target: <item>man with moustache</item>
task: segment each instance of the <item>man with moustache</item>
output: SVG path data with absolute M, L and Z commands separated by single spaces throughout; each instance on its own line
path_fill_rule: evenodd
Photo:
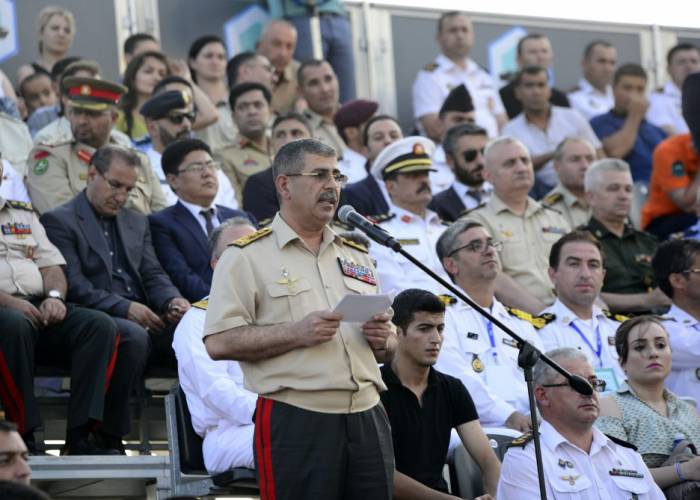
M 443 147 L 447 163 L 454 173 L 455 180 L 450 187 L 434 196 L 429 207 L 436 212 L 443 220 L 451 222 L 456 220 L 467 211 L 475 208 L 488 201 L 493 187 L 483 179 L 484 160 L 483 153 L 488 140 L 485 129 L 473 124 L 466 123 L 450 128 L 443 142 Z
M 286 144 L 276 155 L 273 170 L 281 208 L 269 227 L 235 241 L 221 257 L 215 270 L 203 336 L 207 351 L 213 360 L 240 360 L 247 389 L 259 394 L 255 420 L 255 457 L 262 499 L 273 496 L 283 499 L 313 498 L 374 500 L 391 498 L 394 464 L 389 425 L 378 394 L 385 389 L 377 363 L 390 361 L 397 343 L 389 311 L 376 314 L 361 324 L 343 322 L 343 315 L 332 310 L 345 295 L 376 295 L 378 282 L 374 265 L 365 247 L 340 237 L 330 227 L 346 177 L 338 170 L 335 149 L 315 139 L 303 139 Z
M 604 498 L 612 500 L 635 498 L 646 500 L 662 500 L 666 497 L 656 484 L 642 458 L 628 442 L 607 436 L 593 426 L 599 414 L 599 391 L 605 390 L 605 383 L 596 376 L 584 353 L 572 348 L 550 350 L 547 355 L 569 372 L 587 379 L 593 387 L 593 395 L 584 396 L 574 391 L 563 376 L 540 360 L 534 369 L 535 396 L 542 419 L 540 435 L 547 498 Z M 532 434 L 527 434 L 513 441 L 504 458 L 498 489 L 498 498 L 505 500 L 536 500 L 540 495 Z

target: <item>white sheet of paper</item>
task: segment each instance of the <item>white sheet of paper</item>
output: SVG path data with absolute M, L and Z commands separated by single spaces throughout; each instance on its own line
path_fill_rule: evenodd
M 363 323 L 369 320 L 375 315 L 383 312 L 389 309 L 392 303 L 392 296 L 387 294 L 381 295 L 366 295 L 348 294 L 342 298 L 333 311 L 343 314 L 343 322 Z

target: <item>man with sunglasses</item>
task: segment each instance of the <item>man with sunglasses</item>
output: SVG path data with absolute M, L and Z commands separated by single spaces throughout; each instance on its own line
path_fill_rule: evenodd
M 441 371 L 461 380 L 472 396 L 482 425 L 489 427 L 507 427 L 522 431 L 528 430 L 530 426 L 528 395 L 523 374 L 517 363 L 519 350 L 516 342 L 504 332 L 483 317 L 473 308 L 455 298 L 449 298 L 446 312 L 443 348 L 436 366 Z M 505 306 L 495 298 L 496 279 L 499 271 L 497 255 L 503 247 L 502 242 L 494 240 L 481 223 L 463 217 L 446 229 L 437 242 L 437 254 L 452 282 L 481 307 L 537 348 L 542 346 L 535 329 L 542 327 L 546 320 Z
M 214 272 L 203 336 L 208 353 L 215 360 L 238 360 L 243 371 L 246 388 L 259 395 L 255 419 L 255 456 L 262 498 L 391 499 L 394 462 L 387 416 L 380 404 L 379 392 L 385 389 L 377 363 L 389 361 L 397 344 L 390 311 L 379 312 L 362 323 L 343 322 L 343 315 L 333 310 L 344 295 L 375 295 L 378 290 L 377 273 L 365 247 L 342 238 L 330 228 L 346 178 L 338 169 L 335 149 L 317 140 L 303 139 L 290 142 L 278 151 L 272 166 L 281 209 L 268 227 L 233 242 L 221 257 Z
M 198 115 L 190 92 L 186 90 L 165 90 L 155 95 L 145 102 L 140 111 L 144 117 L 151 141 L 144 150 L 149 159 L 151 166 L 157 175 L 169 206 L 177 202 L 178 196 L 168 184 L 161 161 L 163 153 L 167 146 L 178 140 L 192 137 L 192 127 Z M 215 171 L 218 181 L 218 189 L 213 203 L 231 208 L 237 208 L 238 204 L 233 187 L 224 173 L 219 169 Z
M 540 436 L 546 493 L 547 498 L 595 499 L 618 500 L 636 498 L 642 500 L 664 500 L 665 496 L 655 482 L 641 456 L 631 444 L 604 434 L 593 425 L 599 414 L 599 392 L 605 390 L 605 382 L 597 377 L 585 354 L 573 347 L 550 350 L 547 355 L 569 372 L 587 379 L 594 389 L 592 395 L 582 395 L 572 389 L 562 375 L 540 360 L 534 370 L 535 398 L 541 415 Z M 504 458 L 498 489 L 498 498 L 505 500 L 534 500 L 540 498 L 535 451 L 531 433 L 513 440 Z
M 443 220 L 451 222 L 456 220 L 468 211 L 485 203 L 490 197 L 493 188 L 490 183 L 484 181 L 483 175 L 484 165 L 484 149 L 488 141 L 486 130 L 476 125 L 464 122 L 449 129 L 443 142 L 444 156 L 449 167 L 454 173 L 455 181 L 446 189 L 433 196 L 430 208 L 438 213 Z
M 118 117 L 116 104 L 127 89 L 121 85 L 97 78 L 79 77 L 68 77 L 63 80 L 67 102 L 66 115 L 71 125 L 72 137 L 70 141 L 50 145 L 42 144 L 35 147 L 30 154 L 28 164 L 27 186 L 33 206 L 39 213 L 43 213 L 71 200 L 85 188 L 92 154 L 99 148 L 116 143 L 111 133 Z M 150 166 L 148 159 L 143 154 L 140 161 L 135 189 L 130 192 L 126 206 L 142 214 L 148 214 L 166 207 L 166 200 L 157 177 Z

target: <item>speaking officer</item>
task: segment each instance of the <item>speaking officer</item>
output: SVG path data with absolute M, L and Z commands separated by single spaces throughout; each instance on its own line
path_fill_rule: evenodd
M 70 77 L 63 80 L 68 102 L 66 115 L 70 121 L 73 137 L 70 141 L 48 145 L 42 144 L 35 147 L 30 154 L 28 162 L 27 187 L 35 209 L 40 213 L 44 213 L 70 200 L 86 187 L 90 160 L 97 149 L 114 142 L 110 135 L 117 118 L 116 104 L 126 91 L 123 86 L 103 80 L 84 77 Z M 166 201 L 158 179 L 152 170 L 147 159 L 142 157 L 136 185 L 129 195 L 127 207 L 146 215 L 166 207 Z
M 338 169 L 334 149 L 314 139 L 303 139 L 286 144 L 277 154 L 272 168 L 281 208 L 269 227 L 235 241 L 223 254 L 215 270 L 203 336 L 211 358 L 240 361 L 247 389 L 259 394 L 256 413 L 255 455 L 262 499 L 336 498 L 369 500 L 391 498 L 394 464 L 390 430 L 386 414 L 379 404 L 379 392 L 386 389 L 376 362 L 389 360 L 397 342 L 388 311 L 374 316 L 362 324 L 342 322 L 344 316 L 331 310 L 346 295 L 374 295 L 377 290 L 376 272 L 365 247 L 342 238 L 328 226 L 337 208 L 341 187 L 347 179 Z

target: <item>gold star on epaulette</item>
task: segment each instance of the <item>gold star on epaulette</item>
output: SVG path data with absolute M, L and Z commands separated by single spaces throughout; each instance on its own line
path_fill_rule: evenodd
M 457 303 L 457 298 L 451 295 L 447 294 L 439 294 L 441 295 L 437 295 L 438 299 L 446 306 L 449 306 L 454 304 Z
M 197 302 L 193 303 L 192 302 L 192 307 L 199 308 L 197 309 L 207 310 L 208 306 L 208 297 L 207 299 L 203 299 Z
M 228 246 L 234 246 L 242 248 L 268 235 L 272 234 L 272 228 L 266 227 L 248 235 L 242 237 L 228 244 Z
M 610 310 L 604 309 L 602 311 L 603 313 L 607 318 L 612 319 L 616 321 L 621 323 L 626 321 L 631 318 L 629 318 L 629 316 L 618 314 L 614 314 L 609 311 Z
M 33 211 L 33 207 L 31 203 L 21 201 L 13 200 L 6 200 L 7 205 L 13 208 L 25 210 L 29 211 Z
M 368 248 L 358 243 L 348 239 L 341 237 L 341 241 L 346 245 L 351 247 L 364 253 L 369 253 Z
M 533 439 L 533 435 L 531 431 L 529 431 L 524 434 L 514 439 L 514 440 L 507 444 L 507 448 L 516 447 L 520 447 L 525 448 L 527 444 Z

